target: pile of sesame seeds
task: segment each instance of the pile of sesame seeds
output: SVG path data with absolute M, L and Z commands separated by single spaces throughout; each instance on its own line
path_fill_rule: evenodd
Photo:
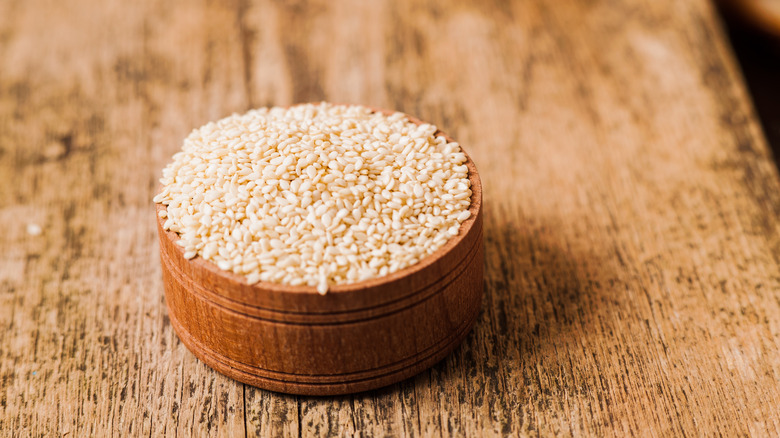
M 164 228 L 178 233 L 186 258 L 201 257 L 217 264 L 221 269 L 245 276 L 248 283 L 271 282 L 294 286 L 309 285 L 324 295 L 330 286 L 366 280 L 398 271 L 430 255 L 459 233 L 460 224 L 469 218 L 471 193 L 466 157 L 457 143 L 447 141 L 432 124 L 414 124 L 402 113 L 387 115 L 363 107 L 322 103 L 258 109 L 209 123 L 193 131 L 163 173 L 162 190 L 153 200 L 168 207 L 159 214 L 165 219 Z

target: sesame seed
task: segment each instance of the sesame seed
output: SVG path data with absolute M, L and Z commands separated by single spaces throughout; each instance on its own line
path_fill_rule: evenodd
M 289 108 L 262 108 L 207 124 L 193 131 L 184 141 L 183 146 L 163 172 L 162 190 L 153 200 L 168 207 L 159 216 L 165 220 L 163 228 L 180 234 L 185 258 L 203 257 L 222 269 L 244 276 L 250 285 L 261 281 L 314 287 L 319 294 L 326 294 L 330 287 L 385 275 L 405 268 L 430 255 L 459 233 L 460 225 L 470 217 L 471 192 L 466 157 L 457 143 L 447 141 L 432 124 L 416 125 L 400 112 L 387 116 L 364 107 L 324 104 L 300 104 Z M 29 234 L 41 233 L 28 227 Z
M 29 223 L 26 228 L 27 234 L 31 236 L 37 236 L 41 235 L 43 231 L 41 227 L 37 224 L 33 223 Z

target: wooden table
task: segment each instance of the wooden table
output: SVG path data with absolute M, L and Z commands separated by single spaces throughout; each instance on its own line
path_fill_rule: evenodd
M 444 436 L 535 435 L 780 435 L 780 181 L 713 6 L 705 0 L 462 2 L 267 1 L 199 2 L 1 0 L 0 6 L 0 434 L 5 436 L 380 435 Z M 323 100 L 392 107 L 434 122 L 460 141 L 478 164 L 485 188 L 486 287 L 482 315 L 465 343 L 443 362 L 412 379 L 375 392 L 332 398 L 309 398 L 275 394 L 237 383 L 205 367 L 176 339 L 165 310 L 152 201 L 160 171 L 193 127 L 247 108 Z

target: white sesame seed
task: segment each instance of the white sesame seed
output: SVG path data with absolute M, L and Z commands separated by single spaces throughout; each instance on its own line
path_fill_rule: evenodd
M 215 263 L 221 269 L 245 276 L 248 284 L 265 281 L 311 286 L 324 295 L 332 285 L 364 280 L 401 270 L 434 252 L 459 232 L 459 225 L 470 217 L 471 189 L 465 155 L 457 144 L 441 136 L 433 137 L 437 127 L 427 124 L 416 126 L 399 112 L 389 116 L 356 106 L 342 106 L 323 103 L 254 110 L 207 124 L 188 135 L 182 148 L 163 171 L 163 189 L 153 200 L 168 207 L 158 214 L 165 219 L 164 228 L 181 234 L 177 244 L 182 247 L 186 258 L 200 256 Z
M 29 223 L 26 228 L 27 234 L 31 236 L 37 236 L 41 235 L 43 231 L 41 227 L 37 224 L 33 223 Z

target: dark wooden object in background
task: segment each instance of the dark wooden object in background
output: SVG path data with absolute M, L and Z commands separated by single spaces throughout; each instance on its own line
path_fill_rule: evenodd
M 17 1 L 0 1 L 0 320 L 0 431 L 22 435 L 288 435 L 547 435 L 778 435 L 780 431 L 780 267 L 780 183 L 713 5 L 705 0 L 550 1 L 495 2 L 224 2 Z M 252 107 L 320 99 L 397 109 L 430 120 L 462 142 L 479 167 L 484 190 L 485 288 L 482 313 L 461 347 L 427 372 L 380 391 L 330 398 L 285 396 L 245 386 L 210 369 L 194 357 L 175 337 L 165 308 L 152 203 L 161 169 L 192 127 Z M 26 234 L 27 223 L 41 224 L 43 235 Z
M 753 102 L 773 155 L 776 165 L 780 166 L 780 26 L 774 34 L 764 30 L 744 17 L 730 5 L 740 0 L 719 0 L 719 5 L 726 24 L 729 38 L 734 50 Z M 780 16 L 774 19 L 780 23 Z

